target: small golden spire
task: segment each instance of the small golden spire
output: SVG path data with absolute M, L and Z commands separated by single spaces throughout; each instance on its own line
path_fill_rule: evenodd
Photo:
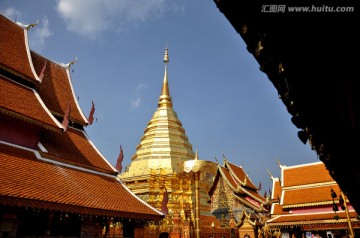
M 169 61 L 168 50 L 167 46 L 165 50 L 164 58 L 163 62 L 165 63 L 165 69 L 164 78 L 161 95 L 160 95 L 158 103 L 158 107 L 165 106 L 172 107 L 172 99 L 170 95 L 168 83 L 167 66 L 167 65 Z
M 195 159 L 196 160 L 198 160 L 198 150 L 196 148 Z
M 165 50 L 164 61 L 162 61 L 166 64 L 169 62 L 168 49 L 167 47 Z

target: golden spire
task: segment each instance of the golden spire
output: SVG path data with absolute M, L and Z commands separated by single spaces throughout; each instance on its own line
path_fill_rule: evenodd
M 170 95 L 168 83 L 167 67 L 168 61 L 169 63 L 168 48 L 166 48 L 165 51 L 164 58 L 163 62 L 165 63 L 165 69 L 164 78 L 161 95 L 160 95 L 158 103 L 158 107 L 162 107 L 163 106 L 168 107 L 172 107 L 172 99 Z

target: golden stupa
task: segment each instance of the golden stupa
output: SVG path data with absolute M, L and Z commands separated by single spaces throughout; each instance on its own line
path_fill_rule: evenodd
M 168 67 L 169 59 L 168 50 L 166 47 L 164 58 L 165 70 L 161 94 L 158 101 L 158 107 L 151 119 L 148 123 L 143 135 L 130 164 L 119 176 L 120 180 L 137 196 L 157 209 L 161 210 L 162 206 L 163 196 L 167 193 L 168 197 L 168 201 L 167 205 L 168 211 L 162 225 L 162 230 L 171 232 L 166 224 L 174 224 L 173 219 L 177 220 L 195 222 L 195 202 L 194 179 L 194 174 L 190 173 L 179 173 L 178 165 L 182 162 L 197 159 L 198 154 L 194 152 L 192 146 L 189 141 L 182 124 L 173 108 L 172 98 L 170 94 L 168 80 Z M 213 178 L 208 172 L 204 175 L 200 175 L 200 193 L 199 200 L 200 226 L 205 225 L 209 225 L 213 222 L 215 218 L 210 212 L 209 196 L 208 192 L 213 183 Z M 217 163 L 211 162 L 212 166 L 211 170 L 216 171 L 217 167 Z

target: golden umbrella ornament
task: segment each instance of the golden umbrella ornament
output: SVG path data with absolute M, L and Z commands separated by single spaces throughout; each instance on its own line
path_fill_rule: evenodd
M 184 172 L 187 173 L 193 173 L 194 175 L 194 179 L 195 201 L 195 236 L 196 238 L 200 238 L 200 176 L 205 175 L 203 176 L 207 176 L 211 174 L 214 176 L 216 172 L 217 168 L 217 164 L 214 163 L 216 162 L 201 160 L 198 159 L 198 153 L 196 149 L 195 159 L 193 160 L 181 161 L 183 162 L 178 163 L 176 170 L 176 173 L 179 174 Z

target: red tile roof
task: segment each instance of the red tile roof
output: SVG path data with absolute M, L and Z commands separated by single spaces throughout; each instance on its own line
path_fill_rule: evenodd
M 240 183 L 245 183 L 244 187 L 247 187 L 251 189 L 258 190 L 258 186 L 257 188 L 252 182 L 251 179 L 247 176 L 242 167 L 236 165 L 227 161 L 225 161 L 225 167 L 229 169 L 236 180 Z
M 273 189 L 272 196 L 273 202 L 271 210 L 271 219 L 265 222 L 271 226 L 279 226 L 306 225 L 313 224 L 313 229 L 317 229 L 325 224 L 332 223 L 346 223 L 346 213 L 339 206 L 339 197 L 341 191 L 337 183 L 333 180 L 322 162 L 311 163 L 293 166 L 280 166 L 282 176 L 281 180 L 277 178 L 273 178 Z M 351 219 L 356 220 L 357 215 L 350 203 L 346 200 Z M 336 215 L 333 210 L 334 202 L 340 208 Z M 338 196 L 333 200 L 331 193 L 332 188 Z M 339 221 L 335 220 L 335 215 L 340 216 Z
M 0 13 L 0 33 L 0 67 L 10 71 L 15 74 L 31 82 L 37 82 L 31 67 L 31 62 L 28 41 L 27 35 L 27 31 L 6 17 Z
M 257 210 L 263 208 L 262 206 L 266 199 L 260 195 L 257 188 L 253 184 L 248 176 L 247 176 L 242 168 L 230 163 L 225 161 L 224 166 L 225 167 L 218 165 L 218 170 L 213 184 L 210 190 L 209 189 L 209 194 L 213 193 L 216 187 L 220 177 L 221 177 L 233 192 L 233 196 L 240 201 L 250 207 Z
M 338 194 L 340 194 L 340 189 L 338 185 L 334 182 L 333 184 L 313 187 L 306 187 L 297 189 L 287 190 L 284 191 L 283 198 L 281 204 L 284 208 L 291 207 L 312 206 L 316 206 L 324 204 L 332 204 L 331 189 L 333 189 Z
M 148 205 L 134 195 L 119 181 L 117 177 L 64 165 L 43 160 L 36 155 L 36 151 L 29 150 L 0 143 L 0 163 L 2 167 L 0 171 L 0 200 L 2 204 L 30 206 L 34 205 L 40 208 L 42 208 L 87 214 L 107 215 L 122 217 L 135 218 L 160 219 L 163 217 L 161 213 Z
M 74 121 L 84 126 L 88 124 L 87 120 L 80 108 L 73 89 L 70 76 L 69 68 L 68 68 L 46 58 L 36 53 L 31 51 L 31 55 L 33 64 L 36 71 L 39 76 L 44 68 L 44 76 L 42 80 L 41 84 L 36 85 L 38 90 L 39 94 L 46 105 L 53 114 L 62 117 L 65 113 L 67 109 L 69 100 L 71 105 L 70 121 Z
M 163 214 L 140 199 L 121 183 L 114 168 L 102 155 L 88 138 L 83 128 L 88 122 L 82 113 L 74 94 L 68 67 L 60 65 L 33 52 L 32 55 L 37 72 L 31 68 L 33 64 L 26 40 L 26 31 L 5 17 L 0 14 L 0 31 L 7 34 L 0 34 L 0 62 L 1 72 L 7 76 L 0 76 L 0 128 L 4 128 L 0 134 L 0 204 L 14 206 L 29 207 L 79 213 L 83 214 L 155 220 L 162 220 Z M 70 124 L 65 131 L 60 122 L 65 113 L 69 100 L 71 105 Z M 35 77 L 43 82 L 36 82 Z M 44 77 L 39 77 L 42 73 L 43 68 Z
M 61 134 L 51 132 L 44 134 L 40 135 L 40 142 L 46 151 L 42 151 L 42 156 L 48 158 L 55 160 L 64 162 L 83 167 L 92 169 L 106 173 L 113 174 L 113 175 L 118 174 L 116 170 L 103 156 L 91 142 L 84 131 L 76 129 L 69 127 L 67 131 Z
M 286 165 L 283 169 L 283 174 L 282 176 L 284 185 L 282 186 L 287 187 L 307 184 L 319 183 L 330 182 L 334 181 L 330 175 L 329 171 L 326 169 L 325 165 L 321 162 L 322 163 L 308 164 L 304 164 L 296 166 L 286 167 Z
M 42 127 L 51 128 L 49 129 L 60 131 L 62 127 L 60 124 L 52 115 L 43 104 L 42 100 L 40 98 L 37 94 L 36 91 L 6 78 L 0 75 L 0 86 L 1 90 L 0 97 L 0 110 L 2 113 L 9 114 L 22 120 L 26 120 L 27 122 L 35 124 Z

